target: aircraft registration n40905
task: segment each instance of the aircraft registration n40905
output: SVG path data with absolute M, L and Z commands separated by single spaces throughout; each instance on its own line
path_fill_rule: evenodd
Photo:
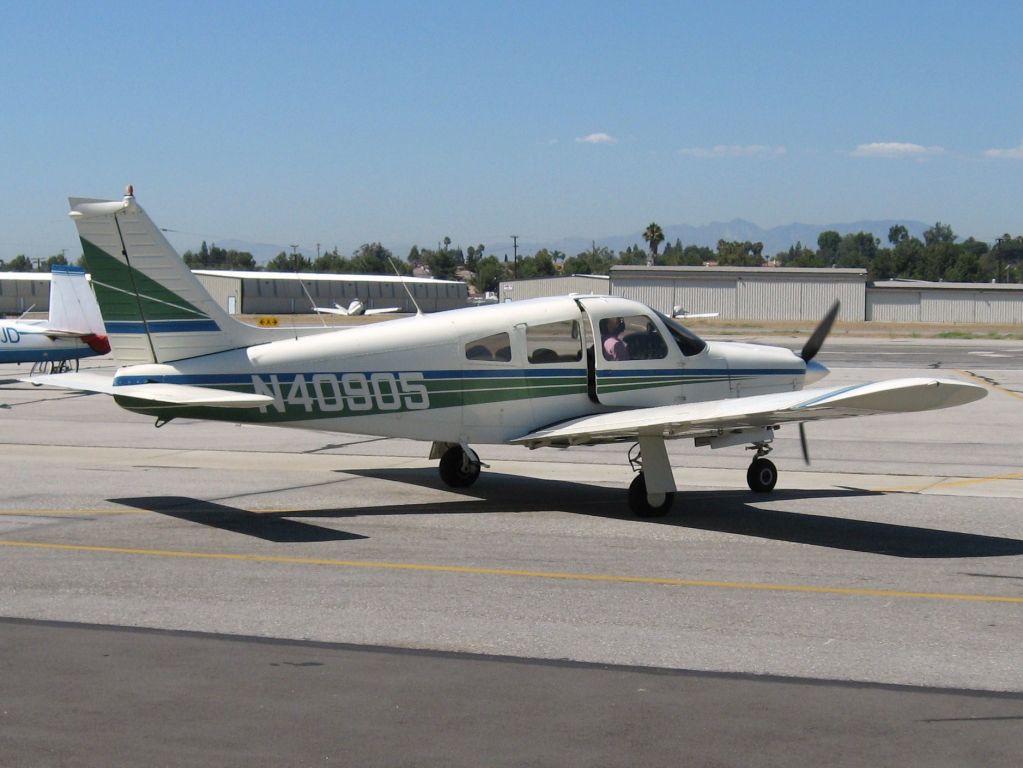
M 71 209 L 119 370 L 110 376 L 82 373 L 36 377 L 34 381 L 112 395 L 123 408 L 155 417 L 158 426 L 178 417 L 268 424 L 429 441 L 445 483 L 463 488 L 478 480 L 482 463 L 474 445 L 517 444 L 532 448 L 631 443 L 628 459 L 637 473 L 628 491 L 629 508 L 640 517 L 662 515 L 670 509 L 677 489 L 664 442 L 692 437 L 698 445 L 714 448 L 746 444 L 756 451 L 746 475 L 751 490 L 765 493 L 774 489 L 778 471 L 767 457 L 776 429 L 815 420 L 935 409 L 964 404 L 986 396 L 979 385 L 941 378 L 910 378 L 830 388 L 803 388 L 825 377 L 828 369 L 814 359 L 839 313 L 834 304 L 799 353 L 780 347 L 703 340 L 672 317 L 637 302 L 613 296 L 574 295 L 471 307 L 339 330 L 258 328 L 235 321 L 209 296 L 129 190 L 123 200 L 70 199 Z

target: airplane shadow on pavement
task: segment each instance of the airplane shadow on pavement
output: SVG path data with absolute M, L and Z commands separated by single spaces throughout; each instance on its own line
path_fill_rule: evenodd
M 873 496 L 883 499 L 884 493 L 858 489 L 818 490 L 779 490 L 763 495 L 744 490 L 679 490 L 672 511 L 660 518 L 634 518 L 627 508 L 624 489 L 487 472 L 470 488 L 460 491 L 445 487 L 433 468 L 398 468 L 364 470 L 344 470 L 345 474 L 445 491 L 462 497 L 412 504 L 257 512 L 187 497 L 160 496 L 109 500 L 183 520 L 280 543 L 318 542 L 356 540 L 367 537 L 305 522 L 310 519 L 340 519 L 369 516 L 480 513 L 515 513 L 554 510 L 575 514 L 710 531 L 837 549 L 907 558 L 963 558 L 1023 555 L 1023 540 L 758 507 L 758 503 Z

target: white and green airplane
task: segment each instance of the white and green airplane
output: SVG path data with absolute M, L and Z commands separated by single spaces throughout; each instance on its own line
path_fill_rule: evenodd
M 69 202 L 119 369 L 112 375 L 80 373 L 37 377 L 33 381 L 110 394 L 125 409 L 155 417 L 157 427 L 177 417 L 266 424 L 429 441 L 443 481 L 452 487 L 469 487 L 480 475 L 481 461 L 473 445 L 516 444 L 531 448 L 630 443 L 629 460 L 637 474 L 628 491 L 629 508 L 638 516 L 662 516 L 672 505 L 676 487 L 665 444 L 668 439 L 694 438 L 696 445 L 714 448 L 746 444 L 756 451 L 746 476 L 751 490 L 766 493 L 774 488 L 778 471 L 767 457 L 776 430 L 787 424 L 856 416 L 928 410 L 964 404 L 986 396 L 981 386 L 940 378 L 908 378 L 829 388 L 802 388 L 826 376 L 827 368 L 814 360 L 839 310 L 836 303 L 798 354 L 785 348 L 728 342 L 706 342 L 671 318 L 640 303 L 613 296 L 574 295 L 460 309 L 340 330 L 313 329 L 305 336 L 293 330 L 256 328 L 230 318 L 202 287 L 128 189 L 122 201 L 71 198 Z

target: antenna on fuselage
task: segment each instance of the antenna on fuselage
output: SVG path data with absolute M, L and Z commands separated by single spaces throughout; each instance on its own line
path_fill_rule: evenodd
M 423 313 L 417 302 L 405 281 L 404 277 L 398 269 L 395 262 L 391 257 L 388 260 L 399 279 L 409 298 L 416 309 L 416 317 L 422 317 Z
M 316 303 L 312 298 L 310 293 L 305 285 L 303 280 L 299 276 L 299 282 L 307 298 L 310 302 L 310 305 L 313 311 L 318 315 L 321 320 L 323 327 L 327 328 L 327 324 L 321 313 L 316 313 Z

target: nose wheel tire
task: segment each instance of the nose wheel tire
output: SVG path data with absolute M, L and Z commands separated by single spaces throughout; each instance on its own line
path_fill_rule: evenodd
M 456 488 L 463 488 L 471 486 L 479 477 L 481 470 L 480 462 L 472 460 L 461 446 L 456 445 L 451 447 L 442 455 L 439 466 L 440 477 L 446 485 Z
M 762 457 L 754 460 L 750 465 L 747 472 L 747 481 L 750 489 L 755 492 L 760 493 L 767 493 L 773 490 L 777 482 L 778 472 L 772 461 Z
M 630 485 L 628 492 L 628 503 L 631 512 L 638 517 L 646 518 L 663 516 L 671 509 L 674 499 L 675 493 L 648 494 L 643 473 L 639 472 Z

